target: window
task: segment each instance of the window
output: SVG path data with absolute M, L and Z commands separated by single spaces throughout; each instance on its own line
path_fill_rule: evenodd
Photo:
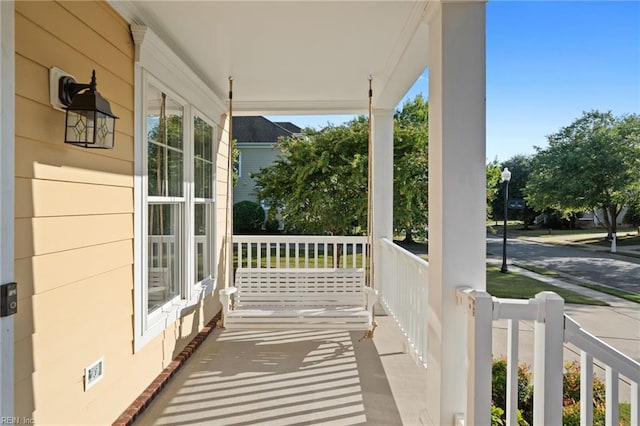
M 184 139 L 183 122 L 184 110 L 182 105 L 154 87 L 150 85 L 147 92 L 147 176 L 148 232 L 147 309 L 150 314 L 181 295 L 180 283 L 183 277 L 183 262 L 184 254 L 181 249 L 182 245 L 186 196 L 184 196 Z
M 176 309 L 177 305 L 190 302 L 193 292 L 212 279 L 215 269 L 212 264 L 213 247 L 214 183 L 215 164 L 214 157 L 214 127 L 188 103 L 169 93 L 160 82 L 152 81 L 146 85 L 146 174 L 147 178 L 146 195 L 146 221 L 147 225 L 146 242 L 146 323 L 148 328 L 162 318 L 162 314 Z
M 136 44 L 135 87 L 136 120 L 135 124 L 134 223 L 134 351 L 138 351 L 178 319 L 193 312 L 189 308 L 215 289 L 219 258 L 216 257 L 215 179 L 217 142 L 217 118 L 226 111 L 226 106 L 202 80 L 149 29 L 141 25 L 132 25 L 132 35 Z

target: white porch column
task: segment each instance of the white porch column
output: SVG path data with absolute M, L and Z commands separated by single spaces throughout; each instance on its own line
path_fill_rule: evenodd
M 393 121 L 394 109 L 373 109 L 372 114 L 372 177 L 373 181 L 372 188 L 372 204 L 373 218 L 372 231 L 373 239 L 372 244 L 377 244 L 380 238 L 387 238 L 392 239 L 393 235 Z M 381 268 L 376 266 L 382 266 L 381 252 L 374 247 L 374 269 L 373 280 L 374 288 L 381 290 L 383 283 L 381 279 Z
M 486 235 L 485 140 L 485 1 L 444 1 L 432 4 L 433 9 L 426 11 L 429 30 L 429 304 L 427 421 L 435 425 L 452 425 L 455 413 L 464 413 L 466 404 L 466 375 L 465 355 L 467 342 L 464 307 L 456 305 L 456 287 L 468 286 L 478 290 L 485 290 Z M 475 419 L 476 424 L 484 424 L 481 419 Z
M 0 106 L 1 113 L 0 124 L 0 285 L 14 281 L 14 195 L 15 121 L 15 79 L 14 22 L 14 1 L 1 1 L 0 6 Z M 14 413 L 14 316 L 0 318 L 0 418 L 12 417 Z

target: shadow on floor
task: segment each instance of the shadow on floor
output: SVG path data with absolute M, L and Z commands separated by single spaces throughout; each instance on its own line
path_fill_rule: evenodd
M 165 388 L 162 393 L 138 419 L 135 425 L 190 425 L 194 424 L 243 425 L 358 425 L 402 425 L 401 419 L 379 355 L 372 340 L 358 341 L 362 332 L 334 331 L 239 331 L 215 330 Z

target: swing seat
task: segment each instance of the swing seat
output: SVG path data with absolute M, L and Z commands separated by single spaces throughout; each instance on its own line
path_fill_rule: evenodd
M 373 316 L 373 306 L 377 300 L 377 292 L 365 284 L 365 271 L 361 268 L 237 268 L 235 279 L 235 286 L 220 291 L 220 300 L 223 306 L 224 326 L 229 329 L 331 329 L 368 330 L 372 328 Z

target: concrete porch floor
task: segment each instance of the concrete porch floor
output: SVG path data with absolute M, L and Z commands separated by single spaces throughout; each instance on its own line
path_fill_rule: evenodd
M 134 425 L 389 425 L 421 425 L 420 416 L 427 402 L 426 370 L 418 365 L 405 349 L 401 332 L 391 317 L 378 316 L 374 340 L 359 340 L 363 333 L 344 331 L 235 331 L 215 329 L 171 380 L 159 395 L 137 419 Z M 567 305 L 566 312 L 592 333 L 636 360 L 640 360 L 640 312 L 634 303 L 610 298 L 611 307 Z M 533 342 L 532 323 L 523 320 L 520 324 L 520 361 L 532 365 Z M 506 353 L 506 320 L 493 323 L 493 355 L 498 358 Z M 630 387 L 622 376 L 619 383 L 621 401 L 629 401 Z M 565 360 L 579 360 L 579 352 L 570 345 L 565 345 Z M 603 371 L 596 361 L 595 373 L 603 378 Z
M 426 370 L 418 366 L 411 356 L 405 352 L 401 333 L 392 318 L 380 316 L 374 339 L 359 340 L 363 333 L 344 331 L 246 331 L 214 330 L 149 407 L 136 421 L 136 425 L 340 425 L 417 425 L 426 400 Z

